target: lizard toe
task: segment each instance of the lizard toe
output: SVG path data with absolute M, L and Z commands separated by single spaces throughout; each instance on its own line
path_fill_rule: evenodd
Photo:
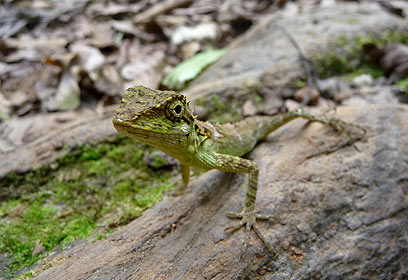
M 245 239 L 245 243 L 244 247 L 246 251 L 250 242 L 250 232 L 252 228 L 257 235 L 265 245 L 270 253 L 274 256 L 276 254 L 271 243 L 269 242 L 256 225 L 256 219 L 269 220 L 276 220 L 277 218 L 273 216 L 263 215 L 258 214 L 254 212 L 241 211 L 243 212 L 227 212 L 227 216 L 231 218 L 241 218 L 240 223 L 234 226 L 230 226 L 223 231 L 236 231 L 245 226 L 245 232 L 246 230 Z

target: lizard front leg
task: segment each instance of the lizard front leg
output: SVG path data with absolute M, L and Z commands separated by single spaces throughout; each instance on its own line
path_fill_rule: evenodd
M 190 177 L 190 165 L 184 164 L 180 162 L 180 168 L 183 181 L 183 189 L 186 189 L 188 185 Z
M 248 246 L 250 235 L 250 231 L 252 228 L 267 247 L 270 252 L 274 254 L 274 251 L 272 246 L 260 232 L 256 225 L 256 219 L 272 219 L 273 217 L 259 215 L 255 211 L 255 205 L 257 193 L 258 183 L 259 169 L 256 163 L 249 160 L 234 156 L 216 153 L 211 153 L 202 157 L 205 162 L 202 162 L 206 168 L 215 169 L 227 172 L 240 173 L 248 173 L 248 183 L 246 191 L 245 202 L 244 206 L 241 212 L 237 213 L 230 212 L 226 213 L 228 217 L 237 218 L 241 218 L 241 223 L 237 226 L 227 228 L 230 229 L 238 229 L 245 226 L 246 232 L 245 248 Z
M 187 192 L 188 191 L 188 187 L 190 176 L 190 165 L 182 163 L 183 162 L 179 161 L 180 165 L 180 173 L 181 171 L 182 179 L 183 183 L 178 186 L 173 192 L 172 195 L 175 196 L 181 195 Z

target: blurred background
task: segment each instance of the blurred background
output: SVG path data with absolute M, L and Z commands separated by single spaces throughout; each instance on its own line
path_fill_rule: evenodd
M 161 1 L 148 0 L 136 1 L 5 1 L 0 4 L 0 82 L 0 121 L 13 117 L 81 108 L 96 110 L 119 101 L 124 89 L 135 84 L 140 84 L 153 88 L 159 88 L 163 77 L 177 64 L 210 47 L 217 49 L 224 47 L 236 37 L 244 33 L 254 24 L 275 11 L 282 8 L 297 9 L 297 3 L 290 1 L 233 1 L 183 0 Z M 318 5 L 318 1 L 311 1 L 307 5 Z
M 391 12 L 403 17 L 406 4 L 402 1 L 355 1 L 309 0 L 298 1 L 280 0 L 275 1 L 265 0 L 250 1 L 238 0 L 219 1 L 193 0 L 90 1 L 82 0 L 65 1 L 37 0 L 33 1 L 11 0 L 3 0 L 0 4 L 0 122 L 14 118 L 61 111 L 86 110 L 102 112 L 107 106 L 118 103 L 125 89 L 131 86 L 141 84 L 153 89 L 166 88 L 181 90 L 186 86 L 186 81 L 179 77 L 166 77 L 176 65 L 195 56 L 199 52 L 214 49 L 222 49 L 257 23 L 279 11 L 281 15 L 295 14 L 323 6 L 328 7 L 344 2 L 372 3 L 381 5 Z M 10 150 L 17 144 L 36 138 L 36 132 L 27 133 L 28 140 L 21 138 L 24 133 L 14 131 L 13 136 L 5 135 L 6 126 L 0 124 L 0 151 Z M 223 53 L 218 53 L 193 72 L 197 72 L 220 57 Z M 25 123 L 18 123 L 22 128 Z

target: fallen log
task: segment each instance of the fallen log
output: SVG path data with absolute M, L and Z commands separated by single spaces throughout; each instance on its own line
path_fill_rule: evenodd
M 366 139 L 346 147 L 347 136 L 338 134 L 328 127 L 319 124 L 296 120 L 276 131 L 248 156 L 260 165 L 260 185 L 256 207 L 261 213 L 278 216 L 279 222 L 258 222 L 259 228 L 273 245 L 277 253 L 274 259 L 253 232 L 250 248 L 244 252 L 243 245 L 245 234 L 243 230 L 230 234 L 224 232 L 225 228 L 238 222 L 225 217 L 227 211 L 241 209 L 244 197 L 246 176 L 242 174 L 232 176 L 216 171 L 206 173 L 192 182 L 190 194 L 180 197 L 168 197 L 128 225 L 103 240 L 93 243 L 89 241 L 83 242 L 72 249 L 63 252 L 47 264 L 53 266 L 40 274 L 37 279 L 289 279 L 403 279 L 408 275 L 408 244 L 406 239 L 408 224 L 408 143 L 408 106 L 397 107 L 374 105 L 340 108 L 335 116 L 365 126 L 368 130 Z

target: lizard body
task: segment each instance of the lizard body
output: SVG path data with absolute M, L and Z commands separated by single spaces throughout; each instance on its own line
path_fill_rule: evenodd
M 199 121 L 194 115 L 190 108 L 185 96 L 173 91 L 159 91 L 140 86 L 136 86 L 127 89 L 120 105 L 114 114 L 113 123 L 119 133 L 137 139 L 161 150 L 179 160 L 185 188 L 189 184 L 190 166 L 199 167 L 206 169 L 216 169 L 227 172 L 248 173 L 248 184 L 244 207 L 240 213 L 228 213 L 228 216 L 242 218 L 239 226 L 247 226 L 247 244 L 249 231 L 252 227 L 271 251 L 271 246 L 260 233 L 255 224 L 257 218 L 267 218 L 255 213 L 255 205 L 258 182 L 259 169 L 255 162 L 240 157 L 253 149 L 258 141 L 264 138 L 271 132 L 288 122 L 296 118 L 302 118 L 323 123 L 331 126 L 338 131 L 344 130 L 345 123 L 339 120 L 329 120 L 323 116 L 316 116 L 300 111 L 294 111 L 275 116 L 254 116 L 235 123 L 221 124 Z

